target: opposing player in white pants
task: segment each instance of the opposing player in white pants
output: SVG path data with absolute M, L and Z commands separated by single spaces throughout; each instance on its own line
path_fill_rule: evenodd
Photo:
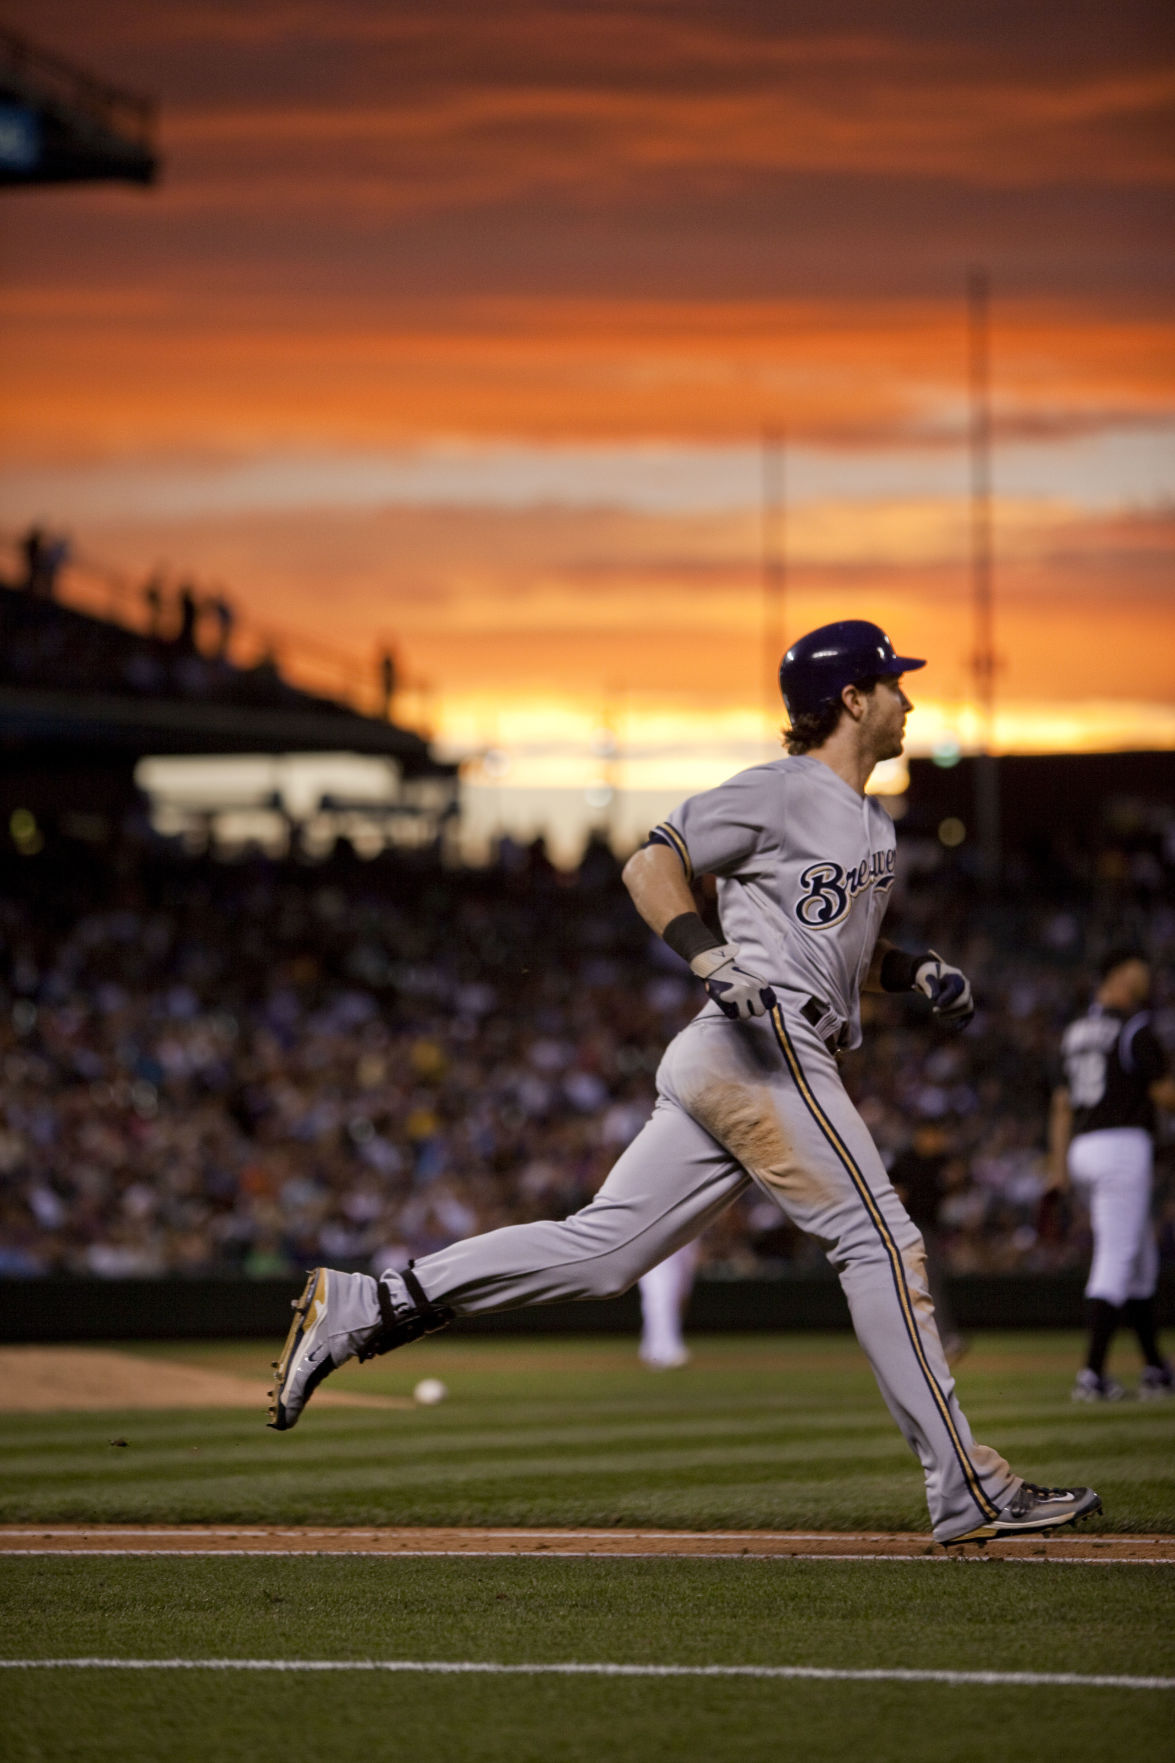
M 641 1276 L 638 1283 L 642 1322 L 639 1358 L 651 1370 L 677 1369 L 688 1363 L 690 1355 L 684 1336 L 684 1315 L 692 1291 L 698 1256 L 697 1243 L 691 1240 Z
M 1066 1027 L 1060 1051 L 1065 1081 L 1054 1091 L 1050 1122 L 1050 1178 L 1054 1192 L 1063 1190 L 1070 1180 L 1089 1204 L 1094 1244 L 1091 1268 L 1085 1291 L 1090 1313 L 1089 1349 L 1072 1391 L 1074 1400 L 1093 1403 L 1120 1400 L 1126 1391 L 1105 1369 L 1109 1347 L 1122 1321 L 1135 1331 L 1145 1360 L 1138 1394 L 1145 1399 L 1175 1396 L 1175 1374 L 1158 1347 L 1155 1304 L 1159 1259 L 1150 1215 L 1153 1171 L 1153 1137 L 1156 1105 L 1175 1110 L 1175 1079 L 1167 1073 L 1165 1054 L 1153 1031 L 1146 1006 L 1150 991 L 1150 967 L 1140 949 L 1113 949 L 1102 962 L 1100 983 L 1089 1011 Z
M 921 1463 L 934 1535 L 945 1542 L 1052 1529 L 1101 1509 L 1089 1488 L 1047 1489 L 1019 1479 L 997 1452 L 975 1442 L 958 1402 L 934 1321 L 921 1240 L 888 1180 L 882 1160 L 840 1079 L 839 1052 L 860 1044 L 860 989 L 920 990 L 944 1023 L 964 1027 L 973 1011 L 968 980 L 933 952 L 906 953 L 878 939 L 895 869 L 894 823 L 864 786 L 876 763 L 901 753 L 909 703 L 899 677 L 924 662 L 900 657 L 877 625 L 850 620 L 809 633 L 785 654 L 779 678 L 791 722 L 786 755 L 682 804 L 627 863 L 623 876 L 641 916 L 691 965 L 711 1000 L 669 1046 L 659 1069 L 654 1114 L 586 1208 L 566 1220 L 505 1228 L 458 1244 L 377 1278 L 318 1269 L 310 1275 L 277 1369 L 270 1426 L 292 1427 L 317 1383 L 351 1355 L 366 1358 L 414 1340 L 462 1315 L 621 1292 L 698 1233 L 752 1182 L 822 1243 L 840 1278 L 856 1330 L 892 1415 Z M 695 871 L 716 874 L 725 943 L 696 914 L 690 883 Z

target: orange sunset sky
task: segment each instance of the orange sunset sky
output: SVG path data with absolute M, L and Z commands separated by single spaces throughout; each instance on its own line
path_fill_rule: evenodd
M 159 99 L 165 171 L 159 187 L 26 190 L 3 198 L 0 519 L 10 537 L 35 518 L 71 534 L 77 553 L 136 580 L 158 565 L 230 591 L 248 618 L 332 643 L 366 679 L 377 643 L 394 641 L 408 673 L 431 682 L 433 724 L 451 751 L 495 745 L 508 756 L 513 784 L 582 786 L 600 767 L 592 730 L 611 725 L 635 786 L 683 790 L 762 756 L 765 732 L 759 438 L 766 426 L 787 431 L 787 634 L 842 616 L 873 616 L 930 665 L 918 678 L 912 747 L 976 735 L 969 681 L 965 282 L 973 264 L 991 274 L 999 741 L 1004 748 L 1175 745 L 1175 226 L 1175 17 L 1165 0 L 1048 0 L 1029 6 L 872 0 L 478 5 L 470 0 L 5 0 L 3 21 L 102 76 Z

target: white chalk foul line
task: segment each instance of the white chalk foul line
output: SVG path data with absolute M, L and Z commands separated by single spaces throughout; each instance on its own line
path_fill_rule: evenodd
M 811 1666 L 677 1665 L 559 1662 L 545 1663 L 507 1663 L 472 1661 L 188 1659 L 79 1658 L 67 1659 L 0 1660 L 0 1670 L 191 1670 L 295 1673 L 314 1672 L 420 1673 L 450 1675 L 591 1676 L 615 1678 L 741 1678 L 745 1679 L 931 1683 L 954 1686 L 1103 1688 L 1134 1690 L 1175 1690 L 1175 1677 L 1029 1672 L 973 1671 L 889 1668 L 849 1669 Z

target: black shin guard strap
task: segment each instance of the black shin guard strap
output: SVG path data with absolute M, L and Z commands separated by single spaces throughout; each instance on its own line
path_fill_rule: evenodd
M 396 1321 L 395 1309 L 389 1292 L 382 1278 L 376 1278 L 376 1291 L 384 1330 L 390 1330 L 394 1328 Z
M 445 1329 L 455 1318 L 455 1313 L 449 1308 L 431 1303 L 409 1264 L 399 1275 L 414 1307 L 397 1312 L 390 1293 L 383 1279 L 377 1278 L 375 1282 L 381 1317 L 381 1325 L 356 1355 L 361 1361 L 365 1361 L 416 1341 L 423 1335 Z
M 453 1311 L 445 1307 L 434 1305 L 427 1295 L 414 1271 L 414 1261 L 410 1262 L 399 1274 L 415 1306 L 426 1332 L 436 1332 L 446 1327 L 453 1319 Z

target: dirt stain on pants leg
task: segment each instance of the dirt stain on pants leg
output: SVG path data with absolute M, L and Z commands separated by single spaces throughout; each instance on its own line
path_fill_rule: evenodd
M 936 1328 L 933 1303 L 930 1293 L 927 1273 L 925 1248 L 920 1238 L 915 1246 L 907 1247 L 901 1253 L 906 1272 L 906 1282 L 920 1327 Z
M 699 1088 L 689 1099 L 689 1113 L 753 1175 L 780 1198 L 808 1208 L 818 1208 L 828 1204 L 828 1191 L 812 1171 L 799 1162 L 779 1120 L 772 1092 L 767 1086 L 748 1085 L 727 1081 L 713 1081 Z

